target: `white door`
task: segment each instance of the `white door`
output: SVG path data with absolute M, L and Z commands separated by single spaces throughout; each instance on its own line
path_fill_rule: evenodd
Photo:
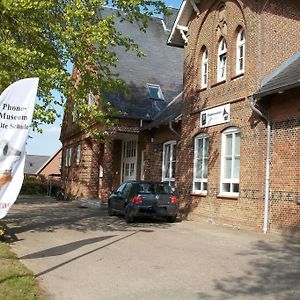
M 135 180 L 136 178 L 137 157 L 137 140 L 123 140 L 122 145 L 122 168 L 121 172 L 122 176 L 121 180 L 122 182 L 130 180 Z

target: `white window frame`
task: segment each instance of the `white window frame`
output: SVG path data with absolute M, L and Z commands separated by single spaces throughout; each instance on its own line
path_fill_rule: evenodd
M 125 181 L 134 180 L 136 180 L 137 174 L 137 162 L 138 144 L 138 140 L 136 136 L 127 136 L 129 137 L 123 139 L 122 144 L 122 150 L 121 171 L 121 183 Z
M 206 195 L 207 193 L 207 175 L 205 179 L 204 175 L 205 171 L 204 167 L 205 167 L 204 161 L 206 160 L 207 161 L 206 168 L 206 174 L 208 174 L 208 156 L 209 146 L 208 135 L 204 133 L 197 135 L 194 139 L 194 152 L 193 183 L 193 193 Z M 196 178 L 197 171 L 198 161 L 201 160 L 202 167 L 201 178 Z M 203 141 L 203 148 L 199 158 L 198 151 L 198 143 L 199 139 Z M 197 189 L 196 186 L 197 183 L 201 185 L 200 189 Z M 207 152 L 205 156 L 205 149 L 207 146 Z M 204 188 L 205 186 L 206 184 L 206 189 Z
M 94 96 L 92 92 L 89 92 L 88 97 L 87 101 L 88 99 L 88 105 L 91 106 L 95 104 Z
M 201 88 L 207 88 L 208 84 L 208 50 L 205 48 L 202 55 L 201 72 Z
M 222 133 L 222 142 L 221 165 L 221 174 L 220 191 L 220 195 L 232 197 L 238 197 L 240 190 L 240 144 L 237 152 L 236 145 L 236 139 L 238 134 L 241 142 L 240 135 L 240 129 L 236 127 L 231 127 L 227 129 Z M 231 166 L 230 164 L 231 172 L 230 178 L 225 178 L 225 163 L 226 159 L 231 160 Z M 226 146 L 227 138 L 230 134 L 232 137 L 231 154 L 226 156 Z M 238 178 L 234 178 L 235 165 L 237 158 L 239 163 L 238 166 L 239 171 Z M 230 186 L 229 191 L 224 190 L 224 184 L 229 184 Z M 239 185 L 238 192 L 234 192 L 234 185 Z
M 145 180 L 145 156 L 146 150 L 142 150 L 141 153 L 141 169 L 140 178 L 141 180 Z
M 164 100 L 164 96 L 161 89 L 160 85 L 147 83 L 148 93 L 148 94 L 150 98 L 150 99 L 157 100 Z M 150 95 L 150 88 L 154 88 L 158 90 L 158 98 L 151 98 Z
M 173 162 L 175 162 L 175 167 L 176 165 L 176 159 L 174 161 L 174 157 L 176 158 L 176 152 L 174 156 L 174 151 L 176 145 L 176 141 L 168 141 L 163 144 L 163 154 L 162 173 L 162 181 L 164 182 L 168 182 L 170 186 L 172 182 L 175 182 L 175 177 L 170 176 L 166 176 L 166 163 L 168 163 L 170 167 L 169 168 L 169 174 L 175 174 L 175 169 L 173 173 Z M 170 146 L 170 155 L 169 157 L 167 162 L 165 158 L 166 155 L 165 150 L 166 152 L 166 148 L 169 144 Z
M 217 74 L 217 82 L 220 82 L 226 80 L 227 66 L 227 46 L 225 38 L 222 38 L 219 43 L 218 50 L 218 55 Z
M 71 147 L 66 149 L 65 164 L 66 167 L 70 167 L 71 166 L 72 158 L 72 149 Z
M 78 108 L 76 103 L 75 102 L 73 106 L 72 117 L 72 121 L 73 123 L 77 121 L 78 117 Z
M 236 75 L 239 75 L 244 73 L 245 71 L 245 32 L 243 28 L 241 28 L 238 33 L 236 43 Z M 242 68 L 241 65 L 241 60 L 242 62 Z
M 76 154 L 76 165 L 78 166 L 80 164 L 81 152 L 81 145 L 79 144 L 77 145 Z

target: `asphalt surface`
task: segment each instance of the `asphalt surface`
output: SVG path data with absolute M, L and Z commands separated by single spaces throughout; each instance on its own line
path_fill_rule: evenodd
M 25 265 L 31 269 L 38 279 L 47 299 L 62 300 L 66 299 L 143 300 L 154 300 L 230 299 L 273 299 L 296 300 L 300 299 L 300 244 L 299 235 L 292 234 L 278 235 L 265 235 L 211 224 L 192 221 L 184 221 L 172 224 L 159 220 L 150 220 L 127 225 L 121 217 L 108 217 L 105 208 L 80 208 L 77 202 L 68 203 L 58 202 L 49 198 L 27 198 L 18 200 L 4 220 L 13 239 L 12 248 Z

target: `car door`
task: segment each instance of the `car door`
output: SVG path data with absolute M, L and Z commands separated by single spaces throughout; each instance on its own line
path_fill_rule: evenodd
M 122 193 L 126 185 L 126 183 L 122 183 L 124 184 L 120 185 L 118 189 L 111 195 L 110 200 L 111 207 L 113 210 L 117 210 L 120 211 L 120 198 L 122 197 Z
M 127 204 L 131 197 L 133 184 L 131 183 L 127 183 L 122 192 L 122 196 L 119 200 L 118 206 L 119 204 L 119 210 L 123 213 L 125 212 L 125 208 Z

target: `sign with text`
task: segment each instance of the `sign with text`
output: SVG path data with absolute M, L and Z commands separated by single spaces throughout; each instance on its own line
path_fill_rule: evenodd
M 230 104 L 225 104 L 227 105 L 224 105 L 209 109 L 201 112 L 200 115 L 200 127 L 203 128 L 212 126 L 229 122 L 230 120 Z
M 4 90 L 0 97 L 0 220 L 4 217 L 17 198 L 23 182 L 24 175 L 25 153 L 25 147 L 31 125 L 35 101 L 38 85 L 38 78 L 30 78 L 17 81 Z

